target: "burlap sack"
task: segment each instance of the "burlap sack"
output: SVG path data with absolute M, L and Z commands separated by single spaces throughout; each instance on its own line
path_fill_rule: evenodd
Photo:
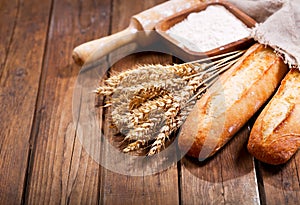
M 268 45 L 274 48 L 276 52 L 281 53 L 287 63 L 291 66 L 300 67 L 300 0 L 227 0 L 235 5 L 249 15 L 259 22 L 253 30 L 252 37 L 260 43 L 263 44 Z

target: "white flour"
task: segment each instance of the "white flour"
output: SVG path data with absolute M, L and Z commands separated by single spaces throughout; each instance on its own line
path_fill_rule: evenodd
M 251 31 L 247 26 L 231 13 L 223 6 L 215 5 L 217 6 L 209 6 L 204 10 L 200 12 L 196 13 L 192 13 L 188 15 L 188 17 L 181 22 L 175 25 L 168 30 L 167 29 L 167 34 L 174 39 L 182 44 L 178 46 L 184 46 L 190 50 L 198 52 L 205 52 L 222 46 L 249 36 Z

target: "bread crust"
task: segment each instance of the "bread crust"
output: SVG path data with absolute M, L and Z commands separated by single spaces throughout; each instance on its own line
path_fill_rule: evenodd
M 181 129 L 178 141 L 179 146 L 182 151 L 188 151 L 187 155 L 198 158 L 202 160 L 213 155 L 224 145 L 228 142 L 231 138 L 255 113 L 267 100 L 272 94 L 286 73 L 288 68 L 282 61 L 280 57 L 276 56 L 272 49 L 259 44 L 255 44 L 243 55 L 241 59 L 222 75 L 218 81 L 199 99 Z
M 266 163 L 276 165 L 286 163 L 297 151 L 300 146 L 300 72 L 293 68 L 285 77 L 276 93 L 257 118 L 251 131 L 247 147 L 250 153 L 256 158 Z

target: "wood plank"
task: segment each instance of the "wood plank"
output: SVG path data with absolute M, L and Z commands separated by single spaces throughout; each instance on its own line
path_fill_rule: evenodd
M 46 40 L 51 6 L 51 0 L 41 1 L 37 0 L 25 1 L 8 1 L 2 0 L 0 4 L 1 5 L 0 20 L 1 27 L 0 32 L 1 39 L 0 48 L 0 62 L 1 66 L 0 71 L 0 136 L 0 204 L 20 204 L 22 200 L 22 196 L 25 183 L 26 172 L 31 143 L 30 139 L 38 91 L 39 83 Z
M 127 173 L 117 174 L 116 170 L 102 169 L 101 186 L 101 204 L 135 204 L 139 203 L 148 204 L 178 204 L 179 200 L 178 196 L 179 192 L 178 187 L 178 181 L 177 168 L 176 163 L 166 170 L 154 175 L 142 176 L 132 176 L 131 168 L 127 166 Z M 131 68 L 138 64 L 159 63 L 163 64 L 172 62 L 172 57 L 160 54 L 155 54 L 144 53 L 140 54 L 134 54 L 121 60 L 113 66 L 112 70 L 117 72 Z M 113 136 L 109 123 L 105 123 L 104 136 L 113 138 Z M 176 150 L 174 150 L 174 160 L 176 160 Z M 109 118 L 108 113 L 106 113 L 105 121 Z M 104 156 L 111 154 L 109 153 L 103 153 Z M 139 169 L 139 167 L 135 167 L 132 169 Z
M 144 176 L 130 176 L 130 167 L 124 169 L 128 169 L 127 175 L 117 173 L 113 170 L 102 168 L 101 177 L 101 196 L 100 203 L 103 204 L 141 204 L 139 203 L 148 204 L 178 204 L 179 202 L 178 196 L 179 192 L 178 187 L 177 165 L 175 164 L 165 171 L 154 175 Z M 137 3 L 137 1 L 132 0 L 125 2 L 120 0 L 116 0 L 113 4 L 114 4 L 112 24 L 112 33 L 116 32 L 125 28 L 128 23 L 131 16 L 139 12 L 162 2 L 157 0 L 147 1 L 142 4 Z M 172 58 L 164 55 L 145 53 L 141 54 L 134 54 L 121 60 L 115 64 L 111 70 L 118 72 L 124 70 L 129 69 L 138 64 L 157 63 L 172 63 Z M 109 127 L 109 123 L 105 123 L 104 134 L 107 137 L 112 137 L 112 132 Z M 101 153 L 104 157 L 111 153 Z M 106 112 L 105 121 L 109 118 Z
M 11 42 L 13 38 L 13 34 L 17 21 L 18 14 L 19 12 L 18 7 L 19 9 L 19 1 L 17 0 L 11 1 L 13 0 L 1 0 L 0 5 L 0 57 L 0 77 L 4 67 L 5 63 L 8 55 L 10 46 L 11 46 Z
M 76 135 L 75 143 L 72 156 L 72 160 L 70 168 L 70 175 L 68 181 L 67 190 L 67 194 L 66 198 L 68 204 L 98 204 L 99 198 L 100 190 L 99 192 L 100 168 L 98 162 L 93 159 L 83 146 L 79 136 Z M 80 14 L 78 18 L 80 23 L 79 24 L 81 31 L 83 30 L 86 32 L 81 32 L 81 35 L 77 41 L 76 46 L 81 43 L 108 35 L 110 26 L 111 4 L 111 0 L 105 0 L 100 2 L 90 1 L 85 1 L 82 6 Z M 103 115 L 100 111 L 99 116 Z M 100 147 L 100 143 L 99 145 L 95 147 Z M 96 18 L 97 20 L 93 22 Z
M 260 162 L 257 163 L 259 168 L 258 172 L 260 176 L 260 181 L 261 185 L 264 189 L 263 196 L 263 200 L 264 204 L 276 204 L 280 205 L 289 204 L 299 204 L 300 194 L 299 166 L 300 162 L 300 155 L 298 152 L 290 161 L 285 164 L 276 166 L 270 165 Z
M 36 141 L 32 157 L 31 172 L 25 201 L 29 204 L 39 204 L 42 202 L 48 204 L 97 204 L 99 196 L 99 166 L 86 152 L 83 148 L 76 134 L 77 121 L 73 121 L 72 110 L 72 101 L 74 88 L 78 73 L 81 68 L 74 63 L 71 57 L 73 48 L 82 43 L 108 34 L 111 0 L 97 1 L 90 0 L 86 1 L 56 0 L 53 6 L 53 12 L 50 27 L 47 51 L 45 58 L 43 77 L 40 91 L 38 107 L 39 113 L 37 117 L 39 119 L 35 128 L 36 136 Z
M 125 2 L 121 0 L 113 0 L 113 8 L 112 27 L 112 33 L 115 33 L 124 29 L 129 25 L 130 20 L 131 16 L 132 16 L 152 7 L 157 5 L 166 1 L 167 0 L 149 0 L 142 3 L 136 0 L 129 0 Z
M 242 128 L 238 134 L 214 156 L 201 163 L 197 159 L 193 159 L 186 157 L 182 159 L 181 176 L 181 194 L 182 204 L 260 204 L 259 196 L 253 158 L 248 153 L 246 149 L 246 145 L 249 133 L 249 128 L 247 127 Z

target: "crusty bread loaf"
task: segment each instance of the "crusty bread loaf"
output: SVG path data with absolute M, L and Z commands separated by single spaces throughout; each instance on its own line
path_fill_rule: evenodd
M 182 127 L 178 141 L 179 146 L 182 151 L 188 151 L 187 154 L 202 160 L 212 155 L 216 152 L 244 125 L 266 101 L 272 94 L 288 70 L 287 66 L 283 63 L 280 57 L 276 56 L 272 49 L 259 44 L 255 44 L 243 55 L 241 59 L 220 77 L 220 78 L 198 101 L 185 122 Z
M 296 152 L 300 146 L 300 73 L 297 69 L 292 69 L 283 80 L 278 90 L 257 118 L 251 131 L 247 147 L 251 154 L 258 159 L 264 162 L 275 165 L 287 162 Z

